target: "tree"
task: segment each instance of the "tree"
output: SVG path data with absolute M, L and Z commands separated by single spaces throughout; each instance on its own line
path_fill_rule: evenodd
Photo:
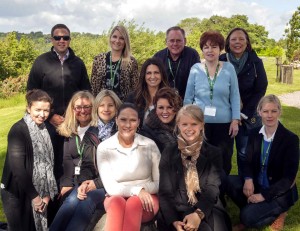
M 286 55 L 288 60 L 290 61 L 292 60 L 294 56 L 294 52 L 299 48 L 300 44 L 300 6 L 299 6 L 292 16 L 288 24 L 288 28 L 285 31 L 286 40 L 287 44 L 287 50 Z

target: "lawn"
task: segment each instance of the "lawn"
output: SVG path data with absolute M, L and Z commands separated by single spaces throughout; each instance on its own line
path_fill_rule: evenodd
M 7 100 L 1 99 L 0 104 L 0 120 L 1 124 L 0 131 L 0 179 L 2 175 L 2 171 L 6 153 L 7 141 L 7 134 L 11 126 L 23 116 L 25 108 L 24 95 L 19 95 L 11 99 Z M 294 70 L 294 83 L 291 85 L 283 84 L 275 82 L 276 78 L 276 64 L 275 58 L 271 58 L 263 58 L 263 60 L 267 74 L 269 83 L 267 91 L 267 94 L 271 94 L 270 93 L 278 95 L 295 91 L 300 91 L 300 70 Z M 300 115 L 300 109 L 295 108 L 284 105 L 283 110 L 281 121 L 286 127 L 295 133 L 300 137 L 300 125 L 299 121 Z M 300 204 L 299 200 L 296 205 L 290 210 L 287 218 L 285 228 L 284 230 L 289 231 L 300 231 L 300 220 L 299 218 Z M 238 210 L 233 204 L 229 202 L 228 206 L 228 210 L 231 215 L 233 223 L 238 222 Z M 5 217 L 2 208 L 2 201 L 0 201 L 0 221 L 5 221 Z M 232 172 L 234 175 L 237 171 L 236 166 L 236 157 L 234 154 L 233 163 L 233 168 Z M 298 170 L 297 185 L 300 193 L 300 174 Z M 267 231 L 267 228 L 261 230 Z

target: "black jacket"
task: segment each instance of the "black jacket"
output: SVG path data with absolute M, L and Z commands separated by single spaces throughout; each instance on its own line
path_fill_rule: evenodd
M 33 218 L 31 202 L 33 199 L 39 195 L 34 186 L 32 181 L 33 169 L 33 149 L 32 142 L 27 125 L 23 119 L 22 119 L 13 125 L 8 134 L 8 141 L 7 152 L 3 170 L 2 178 L 1 183 L 2 183 L 1 188 L 6 190 L 19 200 L 23 204 L 19 204 L 18 207 L 22 212 L 23 216 L 23 220 L 22 225 L 24 231 L 30 231 L 35 230 L 35 226 Z
M 165 124 L 161 122 L 156 113 L 154 108 L 149 114 L 139 133 L 142 135 L 147 137 L 151 139 L 155 142 L 159 149 L 161 153 L 162 153 L 165 147 L 172 144 L 177 143 L 177 139 L 174 133 L 175 121 L 174 122 L 175 118 L 170 124 Z
M 178 89 L 179 95 L 180 95 L 182 99 L 184 99 L 187 83 L 191 67 L 196 63 L 200 63 L 200 58 L 198 53 L 195 49 L 185 46 L 179 58 L 178 58 L 179 65 L 177 73 L 178 74 L 174 73 L 175 77 L 175 82 L 170 69 L 168 59 L 172 64 L 172 59 L 170 56 L 167 48 L 157 52 L 154 56 L 160 58 L 163 62 L 166 71 L 167 71 L 169 83 L 171 87 L 174 87 Z
M 298 199 L 297 187 L 294 183 L 297 174 L 299 163 L 299 140 L 298 136 L 288 130 L 279 122 L 270 150 L 267 171 L 270 187 L 267 189 L 263 189 L 259 190 L 266 200 L 266 201 L 270 201 L 276 198 L 283 196 L 281 199 L 281 206 L 288 207 L 292 206 Z M 257 181 L 260 170 L 261 145 L 263 138 L 262 134 L 257 133 L 250 136 L 248 141 L 247 152 L 248 161 L 245 166 L 245 176 L 252 178 L 257 190 L 258 187 L 259 189 Z
M 240 96 L 243 104 L 242 112 L 249 117 L 252 117 L 256 110 L 257 105 L 259 101 L 265 94 L 267 88 L 268 82 L 265 70 L 263 64 L 262 60 L 258 57 L 255 51 L 250 51 L 248 57 L 248 58 L 241 72 L 237 75 L 238 79 Z M 222 54 L 219 58 L 220 61 L 228 61 L 226 55 L 227 54 Z
M 55 114 L 62 115 L 65 113 L 65 110 L 71 98 L 74 93 L 80 90 L 91 90 L 91 88 L 86 69 L 85 65 L 81 59 L 76 56 L 71 48 L 69 48 L 69 56 L 62 65 L 60 61 L 52 46 L 51 51 L 50 51 L 39 56 L 35 61 L 31 69 L 28 80 L 27 87 L 27 91 L 34 89 L 40 89 L 46 91 L 53 100 L 52 112 L 51 115 Z
M 82 158 L 82 162 L 80 171 L 80 175 L 77 176 L 77 180 L 79 184 L 86 180 L 93 180 L 97 188 L 102 188 L 103 186 L 102 182 L 100 178 L 97 166 L 96 157 L 96 151 L 97 147 L 100 142 L 98 138 L 98 127 L 90 127 L 86 132 L 80 145 L 81 147 L 84 143 L 84 148 Z M 75 184 L 75 176 L 74 174 L 75 168 L 78 164 L 80 157 L 77 151 L 75 136 L 65 139 L 64 148 L 64 161 L 63 159 L 64 174 L 61 180 L 61 187 L 73 187 Z M 115 133 L 115 131 L 112 132 Z

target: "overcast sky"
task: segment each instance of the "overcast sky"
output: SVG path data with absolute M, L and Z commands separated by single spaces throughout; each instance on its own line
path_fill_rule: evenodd
M 88 32 L 97 34 L 101 34 L 104 30 L 108 30 L 113 23 L 124 19 L 129 20 L 134 19 L 136 23 L 152 30 L 157 31 L 164 31 L 168 28 L 177 24 L 183 19 L 193 17 L 197 17 L 201 19 L 208 18 L 213 15 L 229 17 L 234 14 L 243 14 L 248 16 L 250 23 L 256 23 L 264 26 L 269 33 L 269 38 L 273 38 L 277 40 L 282 37 L 286 25 L 300 4 L 299 0 L 254 0 L 252 1 L 242 0 L 144 0 L 42 0 L 1 0 L 0 5 L 0 32 L 5 32 L 16 31 L 28 33 L 32 31 L 40 31 L 49 34 L 52 26 L 58 23 L 64 23 L 70 28 L 72 32 Z

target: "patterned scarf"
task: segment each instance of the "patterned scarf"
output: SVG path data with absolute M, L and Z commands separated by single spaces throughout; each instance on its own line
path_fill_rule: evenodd
M 28 127 L 30 136 L 32 141 L 33 151 L 33 172 L 32 179 L 34 187 L 41 197 L 50 196 L 52 200 L 58 191 L 56 182 L 53 171 L 54 167 L 54 156 L 52 144 L 49 134 L 44 124 L 38 125 L 34 122 L 29 114 L 26 112 L 23 118 Z M 47 210 L 43 213 L 34 212 L 33 208 L 33 212 L 36 229 L 37 231 L 42 230 L 47 230 Z
M 199 157 L 202 144 L 202 137 L 199 137 L 192 145 L 188 145 L 181 135 L 178 135 L 178 147 L 181 152 L 181 155 L 182 161 L 184 168 L 185 182 L 187 191 L 188 201 L 191 205 L 195 205 L 198 201 L 195 194 L 198 192 L 201 192 L 199 178 L 196 166 L 198 157 Z
M 234 67 L 237 75 L 240 73 L 244 66 L 248 58 L 248 53 L 249 52 L 245 51 L 242 56 L 238 59 L 230 52 L 228 56 L 227 57 L 228 61 L 233 64 Z
M 103 141 L 111 136 L 111 132 L 115 122 L 115 120 L 113 119 L 109 122 L 105 124 L 106 123 L 103 123 L 99 118 L 98 120 L 98 131 L 99 129 L 98 138 L 102 141 Z

